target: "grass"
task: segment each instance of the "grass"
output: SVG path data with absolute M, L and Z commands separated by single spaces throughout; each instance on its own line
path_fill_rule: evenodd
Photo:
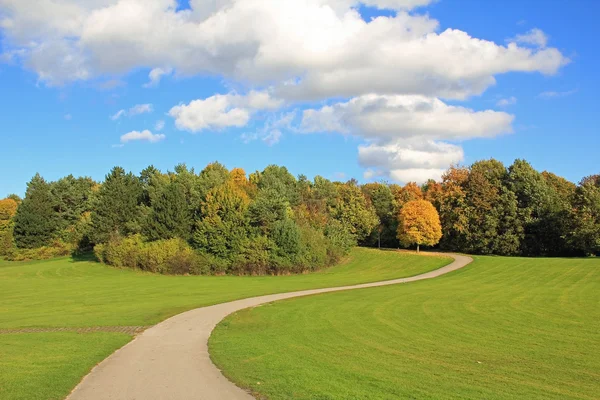
M 131 339 L 128 335 L 113 333 L 92 333 L 88 334 L 62 333 L 8 334 L 0 335 L 0 398 L 13 400 L 48 399 L 63 399 L 90 369 L 94 365 L 108 356 L 117 348 L 121 347 Z
M 423 257 L 395 252 L 356 248 L 346 261 L 337 266 L 313 274 L 272 277 L 226 277 L 162 276 L 124 269 L 113 268 L 89 261 L 77 261 L 68 258 L 27 263 L 10 263 L 0 260 L 0 329 L 35 327 L 68 327 L 152 325 L 180 312 L 198 307 L 259 295 L 314 288 L 355 284 L 410 276 L 439 268 L 451 261 L 445 257 Z M 62 399 L 94 365 L 132 338 L 128 335 L 112 333 L 36 333 L 16 334 L 0 334 L 0 398 L 4 400 L 25 399 Z
M 598 399 L 600 395 L 600 259 L 538 259 L 487 257 L 476 257 L 475 262 L 463 269 L 432 280 L 380 288 L 358 290 L 293 299 L 242 311 L 232 315 L 218 325 L 209 342 L 212 358 L 230 379 L 263 398 L 280 399 Z
M 2 296 L 0 307 L 0 328 L 35 327 L 152 325 L 180 312 L 195 308 L 253 296 L 306 289 L 362 283 L 410 276 L 439 268 L 451 260 L 444 257 L 422 257 L 394 252 L 357 248 L 351 254 L 348 260 L 340 265 L 311 274 L 283 276 L 241 277 L 226 276 L 216 277 L 181 276 L 163 276 L 125 269 L 118 269 L 87 261 L 77 262 L 70 259 L 63 259 L 0 267 L 0 292 Z

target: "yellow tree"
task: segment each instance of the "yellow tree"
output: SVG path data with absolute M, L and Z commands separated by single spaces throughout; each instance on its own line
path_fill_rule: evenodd
M 399 214 L 398 239 L 406 246 L 417 244 L 417 253 L 420 249 L 420 245 L 425 245 L 432 246 L 437 244 L 440 240 L 442 236 L 442 231 L 438 213 L 434 206 L 428 201 L 424 200 L 414 200 L 406 203 L 401 210 Z

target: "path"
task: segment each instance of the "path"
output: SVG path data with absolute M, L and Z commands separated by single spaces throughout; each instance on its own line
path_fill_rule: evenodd
M 461 268 L 473 261 L 470 257 L 453 254 L 443 254 L 455 258 L 452 263 L 439 269 L 412 277 L 379 282 L 331 288 L 308 290 L 255 297 L 196 309 L 175 316 L 146 330 L 131 342 L 111 355 L 92 370 L 74 390 L 66 400 L 185 400 L 189 399 L 208 400 L 251 400 L 252 396 L 226 379 L 211 361 L 208 352 L 208 339 L 215 326 L 228 315 L 239 310 L 278 300 L 323 293 L 354 289 L 384 286 L 433 278 Z

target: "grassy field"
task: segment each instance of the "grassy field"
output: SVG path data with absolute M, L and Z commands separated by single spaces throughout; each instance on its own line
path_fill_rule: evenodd
M 93 366 L 108 356 L 116 349 L 124 345 L 132 338 L 128 335 L 113 333 L 96 333 L 82 334 L 61 332 L 57 333 L 8 334 L 0 334 L 0 399 L 6 400 L 53 399 L 63 399 L 69 392 Z
M 229 378 L 259 395 L 271 399 L 554 399 L 600 399 L 600 259 L 538 259 L 487 257 L 476 257 L 475 262 L 463 269 L 433 280 L 401 285 L 328 294 L 290 300 L 241 311 L 229 317 L 218 326 L 210 340 L 211 357 Z
M 124 269 L 116 269 L 92 262 L 67 259 L 27 263 L 9 263 L 0 261 L 0 330 L 34 327 L 50 328 L 57 327 L 113 326 L 152 325 L 180 312 L 194 308 L 258 295 L 314 288 L 353 284 L 406 277 L 439 268 L 451 260 L 441 257 L 421 257 L 402 253 L 356 248 L 346 261 L 339 265 L 313 274 L 273 277 L 180 277 L 155 275 Z M 0 398 L 4 400 L 27 399 L 62 399 L 94 365 L 130 339 L 128 335 L 113 333 L 18 333 L 0 334 Z

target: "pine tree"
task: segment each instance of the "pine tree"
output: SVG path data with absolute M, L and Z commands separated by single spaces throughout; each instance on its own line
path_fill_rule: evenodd
M 92 238 L 95 243 L 104 243 L 114 235 L 124 235 L 140 232 L 140 211 L 138 206 L 141 200 L 142 194 L 142 188 L 139 179 L 130 173 L 126 174 L 124 170 L 119 167 L 114 167 L 106 177 L 104 184 L 100 188 L 95 208 L 92 214 L 92 221 L 93 229 Z
M 149 240 L 169 239 L 178 237 L 188 241 L 190 235 L 192 219 L 186 199 L 185 189 L 181 183 L 173 182 L 166 186 L 152 204 L 150 213 L 144 231 Z
M 48 245 L 54 236 L 58 228 L 58 219 L 54 209 L 54 201 L 51 191 L 51 186 L 37 173 L 28 184 L 25 198 L 19 206 L 15 217 L 14 234 L 15 244 L 20 248 L 36 248 Z

